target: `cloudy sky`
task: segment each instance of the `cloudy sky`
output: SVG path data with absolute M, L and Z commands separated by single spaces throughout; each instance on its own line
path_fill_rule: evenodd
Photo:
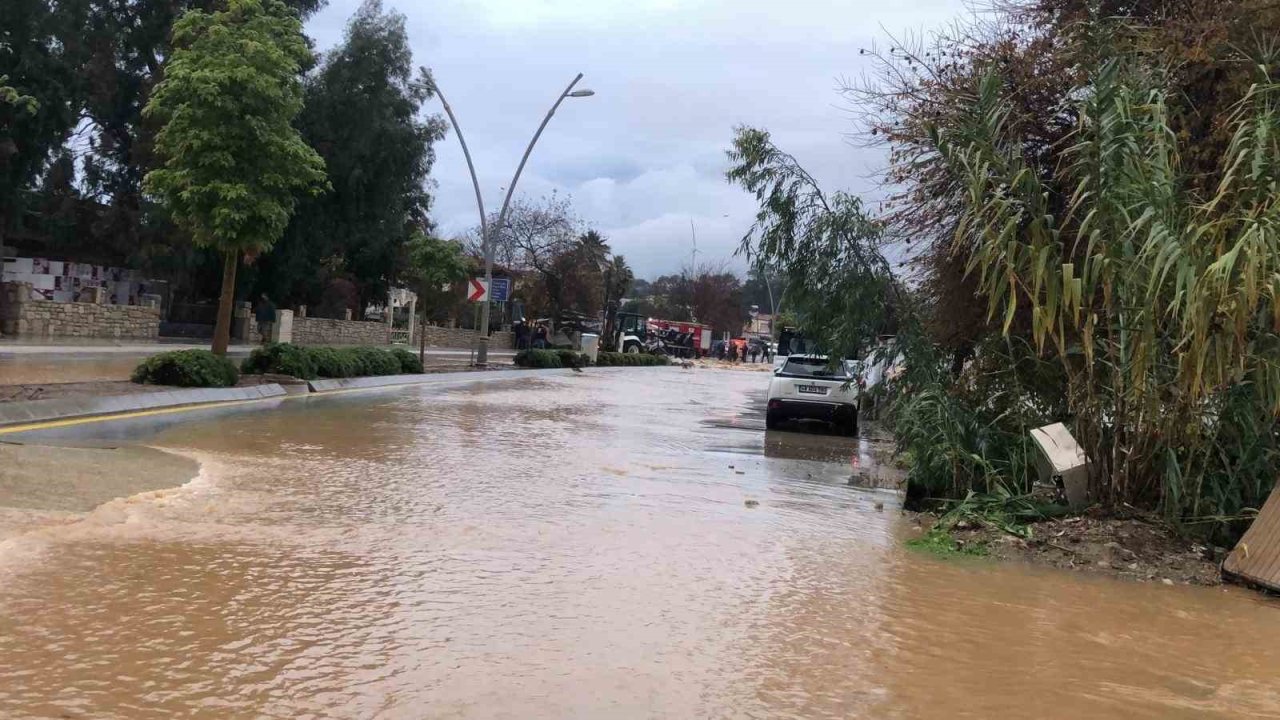
M 516 190 L 533 198 L 554 191 L 570 195 L 580 216 L 607 236 L 616 252 L 623 253 L 641 278 L 677 271 L 691 260 L 691 220 L 696 229 L 699 263 L 724 261 L 737 271 L 744 265 L 732 256 L 755 211 L 751 196 L 724 182 L 725 150 L 737 125 L 767 128 L 781 147 L 795 155 L 828 190 L 845 189 L 876 197 L 871 176 L 884 160 L 879 153 L 850 145 L 851 116 L 836 91 L 840 78 L 858 78 L 865 66 L 857 50 L 892 34 L 920 33 L 949 22 L 964 12 L 963 0 L 789 0 L 431 0 L 383 0 L 406 16 L 416 64 L 430 66 L 457 115 L 477 165 L 487 208 L 495 211 L 527 141 L 551 103 L 578 71 L 586 75 L 580 86 L 596 90 L 595 97 L 566 100 L 544 133 Z M 477 224 L 474 198 L 462 153 L 452 132 L 439 147 L 433 178 L 438 185 L 435 218 L 447 236 Z M 330 0 L 328 7 L 309 21 L 308 30 L 323 51 L 337 43 L 359 0 Z

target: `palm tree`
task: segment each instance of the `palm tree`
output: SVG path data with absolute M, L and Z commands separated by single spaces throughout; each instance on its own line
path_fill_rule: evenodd
M 579 250 L 584 261 L 593 263 L 602 270 L 608 261 L 611 253 L 611 249 L 606 240 L 597 230 L 589 230 L 579 238 Z

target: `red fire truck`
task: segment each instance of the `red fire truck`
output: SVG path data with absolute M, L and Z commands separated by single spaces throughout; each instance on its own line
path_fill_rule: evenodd
M 690 358 L 706 356 L 710 352 L 712 329 L 700 323 L 674 321 L 652 318 L 632 313 L 618 313 L 616 351 L 634 353 L 646 352 L 666 354 L 673 357 Z

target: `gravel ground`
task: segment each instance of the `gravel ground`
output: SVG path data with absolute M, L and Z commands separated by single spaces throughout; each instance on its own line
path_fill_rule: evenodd
M 1216 585 L 1222 582 L 1219 564 L 1227 549 L 1207 546 L 1182 537 L 1155 517 L 1137 512 L 1110 515 L 1094 510 L 1081 515 L 1031 524 L 1031 538 L 1024 539 L 990 527 L 959 526 L 951 534 L 961 547 L 983 546 L 989 556 L 998 560 L 1017 561 L 1141 581 L 1163 582 L 1167 584 Z M 936 518 L 920 513 L 916 518 L 923 533 Z

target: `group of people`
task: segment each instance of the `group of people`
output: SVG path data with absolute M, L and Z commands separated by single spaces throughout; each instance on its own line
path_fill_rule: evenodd
M 771 348 L 766 344 L 758 342 L 747 342 L 723 341 L 716 344 L 713 350 L 713 355 L 716 359 L 745 363 L 772 362 L 773 356 Z
M 544 349 L 550 347 L 550 334 L 546 323 L 538 323 L 532 327 L 522 321 L 518 321 L 513 326 L 513 331 L 515 335 L 516 349 Z

